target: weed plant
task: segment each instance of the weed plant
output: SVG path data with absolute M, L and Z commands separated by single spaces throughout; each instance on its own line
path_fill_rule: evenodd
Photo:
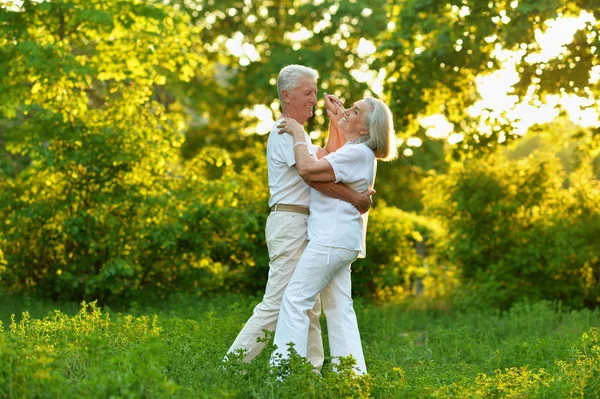
M 276 368 L 269 368 L 270 343 L 255 361 L 243 364 L 240 353 L 223 362 L 223 356 L 257 302 L 257 298 L 230 295 L 208 298 L 181 296 L 168 301 L 135 303 L 123 309 L 100 307 L 95 303 L 49 303 L 26 297 L 0 296 L 0 398 L 81 398 L 85 397 L 162 398 L 383 398 L 600 398 L 600 311 L 564 309 L 560 304 L 545 302 L 516 304 L 508 311 L 473 309 L 452 310 L 435 308 L 417 309 L 404 305 L 379 305 L 357 300 L 356 307 L 369 374 L 360 378 L 352 372 L 353 358 L 342 359 L 338 372 L 333 372 L 331 358 L 326 361 L 320 377 L 303 358 L 293 356 Z M 325 344 L 328 332 L 323 322 Z

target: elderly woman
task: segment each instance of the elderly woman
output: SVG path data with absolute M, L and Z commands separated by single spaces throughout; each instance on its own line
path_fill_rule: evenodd
M 308 244 L 285 291 L 282 303 L 274 340 L 277 347 L 271 358 L 271 363 L 276 364 L 283 358 L 289 357 L 288 344 L 294 343 L 294 351 L 306 358 L 309 321 L 307 313 L 314 305 L 319 291 L 327 322 L 330 344 L 330 353 L 335 362 L 338 357 L 351 355 L 358 361 L 354 369 L 358 375 L 367 373 L 351 292 L 350 265 L 359 256 L 364 257 L 367 215 L 362 215 L 348 203 L 325 195 L 315 190 L 311 190 L 310 213 L 308 221 Z M 382 101 L 368 97 L 353 104 L 351 108 L 344 110 L 341 105 L 326 95 L 326 103 L 333 128 L 338 128 L 347 141 L 341 148 L 316 161 L 307 149 L 303 127 L 294 120 L 287 118 L 280 123 L 280 133 L 290 133 L 293 137 L 296 166 L 300 174 L 305 180 L 342 182 L 359 192 L 372 188 L 375 176 L 376 159 L 389 160 L 396 156 L 395 137 L 391 112 Z

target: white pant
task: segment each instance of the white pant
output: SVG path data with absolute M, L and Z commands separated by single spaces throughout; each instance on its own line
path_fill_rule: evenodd
M 332 247 L 325 247 L 309 241 L 284 294 L 274 341 L 277 348 L 271 358 L 271 365 L 279 363 L 278 354 L 283 358 L 289 357 L 288 343 L 294 343 L 294 349 L 299 355 L 307 357 L 307 343 L 309 335 L 309 312 L 315 304 L 319 291 L 327 322 L 331 355 L 335 363 L 337 357 L 352 355 L 357 361 L 355 372 L 360 375 L 367 372 L 355 313 L 351 296 L 350 264 L 357 258 L 359 251 Z
M 270 214 L 267 220 L 266 231 L 266 239 L 270 258 L 268 279 L 263 300 L 254 309 L 253 314 L 242 329 L 227 353 L 242 349 L 247 350 L 244 361 L 250 361 L 259 355 L 266 343 L 262 342 L 257 342 L 257 338 L 261 338 L 265 335 L 263 330 L 275 331 L 280 312 L 282 297 L 299 260 L 307 244 L 307 222 L 308 216 L 298 213 L 277 211 Z M 321 306 L 318 298 L 307 311 L 309 322 L 307 320 L 307 339 L 309 343 L 304 355 L 318 370 L 322 367 L 324 356 L 320 322 Z

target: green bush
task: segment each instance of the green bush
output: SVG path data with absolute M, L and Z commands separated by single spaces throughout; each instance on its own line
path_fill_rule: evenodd
M 440 226 L 430 219 L 392 207 L 388 207 L 385 203 L 381 203 L 370 211 L 367 232 L 367 254 L 366 258 L 355 261 L 352 266 L 353 276 L 353 292 L 360 296 L 372 297 L 380 301 L 400 301 L 416 292 L 415 284 L 418 279 L 426 286 L 427 294 L 431 296 L 442 293 L 445 288 L 438 284 L 449 272 L 444 270 L 444 263 L 437 257 L 438 253 L 436 245 L 444 234 Z M 417 254 L 417 248 L 418 243 L 429 249 L 425 253 Z
M 0 287 L 17 292 L 34 292 L 48 297 L 70 299 L 115 299 L 150 290 L 163 295 L 177 291 L 205 294 L 225 289 L 234 292 L 258 293 L 263 289 L 268 271 L 268 258 L 264 235 L 267 210 L 268 191 L 263 146 L 257 145 L 232 154 L 218 148 L 204 147 L 193 159 L 181 162 L 178 153 L 183 136 L 175 129 L 153 130 L 161 124 L 162 105 L 155 103 L 143 109 L 141 115 L 145 123 L 134 123 L 141 117 L 132 110 L 124 115 L 119 114 L 124 103 L 115 102 L 114 107 L 96 111 L 72 133 L 74 137 L 59 135 L 50 140 L 47 148 L 35 155 L 36 162 L 16 176 L 0 182 L 0 218 L 4 224 L 0 239 Z M 428 220 L 382 204 L 371 212 L 368 237 L 368 258 L 355 263 L 355 294 L 385 300 L 402 299 L 412 292 L 411 286 L 416 279 L 431 279 L 435 274 L 434 257 L 424 258 L 417 255 L 415 245 L 426 236 L 433 242 L 439 242 L 439 229 Z M 67 130 L 59 116 L 46 111 L 47 123 L 56 125 L 57 130 Z M 109 127 L 99 123 L 100 118 L 120 119 L 120 124 Z
M 256 101 L 213 101 L 228 90 L 221 68 L 215 68 L 202 36 L 208 31 L 177 6 L 156 2 L 118 2 L 108 6 L 101 1 L 25 2 L 23 12 L 0 7 L 8 23 L 1 25 L 0 53 L 5 60 L 0 67 L 0 107 L 0 289 L 35 293 L 54 298 L 114 300 L 149 290 L 165 295 L 176 290 L 204 294 L 220 290 L 255 293 L 263 290 L 268 270 L 268 258 L 264 237 L 268 192 L 262 138 L 242 139 L 240 111 Z M 374 226 L 374 257 L 362 266 L 356 265 L 360 295 L 378 295 L 385 285 L 405 290 L 412 278 L 421 272 L 421 262 L 414 254 L 412 224 L 403 221 L 385 220 L 386 233 Z M 204 143 L 226 143 L 231 152 L 206 145 L 196 154 L 191 145 L 182 155 L 185 128 L 208 135 Z M 190 87 L 211 88 L 198 96 L 190 94 Z M 400 247 L 380 240 L 398 240 Z M 221 76 L 212 87 L 213 72 Z M 407 215 L 385 211 L 392 217 Z
M 600 336 L 598 328 L 593 328 L 582 335 L 580 347 L 574 350 L 573 357 L 569 360 L 561 360 L 556 362 L 564 375 L 564 379 L 568 387 L 571 391 L 573 397 L 593 397 L 600 394 Z
M 18 177 L 8 183 L 3 191 L 0 212 L 9 227 L 3 234 L 0 249 L 4 255 L 0 260 L 0 284 L 14 291 L 33 291 L 46 296 L 69 298 L 105 298 L 129 295 L 139 290 L 151 289 L 161 293 L 183 290 L 204 293 L 228 287 L 256 288 L 256 265 L 267 262 L 264 240 L 265 204 L 268 191 L 262 178 L 264 170 L 259 161 L 247 162 L 236 171 L 233 162 L 225 151 L 207 148 L 181 168 L 164 166 L 158 170 L 144 167 L 151 160 L 140 157 L 124 166 L 110 159 L 103 165 L 84 164 L 89 152 L 81 150 L 69 155 L 80 158 L 70 174 L 56 167 L 48 167 L 33 174 L 34 178 Z M 206 178 L 208 168 L 216 166 L 223 175 L 212 180 Z M 96 149 L 109 144 L 99 139 L 95 143 Z M 253 148 L 244 152 L 259 154 Z
M 268 271 L 268 258 L 264 235 L 268 194 L 264 148 L 259 145 L 234 154 L 215 148 L 205 147 L 192 159 L 180 165 L 166 161 L 170 158 L 177 159 L 176 150 L 164 134 L 149 143 L 132 140 L 125 124 L 121 132 L 112 136 L 105 131 L 80 133 L 88 140 L 83 142 L 56 139 L 49 147 L 39 166 L 33 165 L 17 176 L 0 183 L 0 214 L 6 225 L 0 238 L 0 286 L 13 291 L 28 291 L 56 298 L 100 298 L 104 300 L 132 295 L 141 290 L 150 290 L 165 294 L 179 290 L 204 294 L 221 290 L 256 293 L 263 289 Z M 440 241 L 440 228 L 427 219 L 381 204 L 371 211 L 368 233 L 368 257 L 354 264 L 354 290 L 357 295 L 374 297 L 382 300 L 401 299 L 410 294 L 416 279 L 428 279 L 433 282 L 436 271 L 434 256 L 422 257 L 417 255 L 415 245 L 426 237 L 433 243 Z
M 465 286 L 465 295 L 471 295 L 475 302 L 484 302 L 506 307 L 520 298 L 541 299 L 558 299 L 575 306 L 599 304 L 600 258 L 600 187 L 587 171 L 578 171 L 566 176 L 557 157 L 540 152 L 536 152 L 524 159 L 510 161 L 500 155 L 454 165 L 448 174 L 430 179 L 425 197 L 426 211 L 441 220 L 449 233 L 445 242 L 444 256 L 459 267 Z
M 187 167 L 179 160 L 188 113 L 175 94 L 191 81 L 206 60 L 197 50 L 203 47 L 199 31 L 188 15 L 167 4 L 122 2 L 110 5 L 87 1 L 24 3 L 22 11 L 11 11 L 2 6 L 2 14 L 9 22 L 1 26 L 3 40 L 0 46 L 5 73 L 0 74 L 0 118 L 2 122 L 2 156 L 19 162 L 0 162 L 0 221 L 0 287 L 16 291 L 35 291 L 46 296 L 70 298 L 118 298 L 149 287 L 163 293 L 190 286 L 204 292 L 225 285 L 224 278 L 228 267 L 235 272 L 240 265 L 252 265 L 254 242 L 261 242 L 262 212 L 255 214 L 254 200 L 260 201 L 261 195 L 244 196 L 254 186 L 261 192 L 263 182 L 250 173 L 251 164 L 233 171 L 232 162 L 225 151 L 206 148 Z M 234 241 L 241 228 L 248 229 L 247 238 Z M 252 276 L 231 274 L 236 278 L 252 281 Z M 239 207 L 229 198 L 234 195 L 240 195 Z M 50 22 L 56 18 L 61 28 Z
M 554 378 L 543 369 L 536 372 L 531 371 L 526 367 L 513 367 L 503 370 L 497 370 L 493 376 L 489 376 L 484 373 L 478 375 L 474 384 L 463 386 L 459 384 L 453 384 L 445 387 L 436 392 L 436 397 L 445 398 L 466 397 L 485 398 L 497 398 L 524 399 L 538 396 L 543 389 L 549 387 Z

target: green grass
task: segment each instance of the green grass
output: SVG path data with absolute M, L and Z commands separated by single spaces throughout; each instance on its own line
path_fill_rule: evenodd
M 0 296 L 0 317 L 4 331 L 0 333 L 0 397 L 28 398 L 135 397 L 238 398 L 335 398 L 348 397 L 407 398 L 436 397 L 535 398 L 600 397 L 600 341 L 596 327 L 600 326 L 600 311 L 570 310 L 551 303 L 518 304 L 506 312 L 476 309 L 468 310 L 412 309 L 400 305 L 379 306 L 359 300 L 355 302 L 369 374 L 361 378 L 352 377 L 349 362 L 340 374 L 332 373 L 328 359 L 321 379 L 300 359 L 294 358 L 279 369 L 269 370 L 267 350 L 254 362 L 246 365 L 234 359 L 223 372 L 221 359 L 257 302 L 257 298 L 234 296 L 208 298 L 176 297 L 168 301 L 139 302 L 122 309 L 65 303 L 55 303 L 18 296 Z M 280 382 L 276 376 L 290 368 L 292 375 Z

